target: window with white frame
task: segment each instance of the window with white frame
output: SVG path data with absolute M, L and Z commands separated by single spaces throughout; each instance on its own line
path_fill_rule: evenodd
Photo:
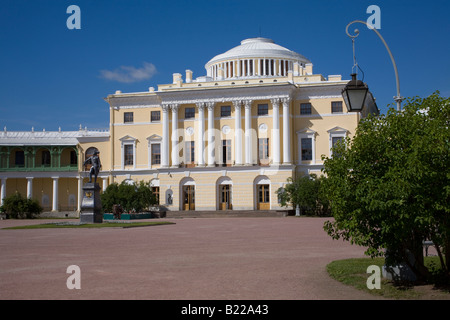
M 312 159 L 312 138 L 301 138 L 301 160 L 304 161 L 311 161 Z
M 147 138 L 148 142 L 148 166 L 150 169 L 154 166 L 159 166 L 161 163 L 161 153 L 162 137 L 158 135 L 155 134 Z
M 134 165 L 134 156 L 133 145 L 131 144 L 125 144 L 124 147 L 124 165 L 127 166 Z
M 186 158 L 185 156 L 186 164 L 194 164 L 195 158 L 195 142 L 193 141 L 186 141 L 185 146 L 186 146 L 185 150 Z
M 298 142 L 298 149 L 299 155 L 298 153 L 299 164 L 305 161 L 310 161 L 310 164 L 315 164 L 315 140 L 316 132 L 310 129 L 306 129 L 297 132 Z
M 122 141 L 121 142 L 121 154 L 122 164 L 121 166 L 123 170 L 126 166 L 132 166 L 134 170 L 136 166 L 136 139 L 130 136 L 126 136 L 118 140 Z
M 329 130 L 328 129 L 329 136 L 329 140 L 330 156 L 333 156 L 333 147 L 340 141 L 344 141 L 345 137 L 346 138 L 348 132 L 349 131 L 345 129 L 340 127 L 335 127 Z

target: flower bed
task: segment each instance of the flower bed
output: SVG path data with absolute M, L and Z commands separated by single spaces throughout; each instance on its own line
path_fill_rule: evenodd
M 146 212 L 148 213 L 134 213 L 130 214 L 126 213 L 121 214 L 121 216 L 120 220 L 126 220 L 145 219 L 149 219 L 154 218 L 154 215 L 150 212 Z M 106 220 L 114 220 L 114 215 L 111 213 L 106 213 L 103 215 L 103 219 Z

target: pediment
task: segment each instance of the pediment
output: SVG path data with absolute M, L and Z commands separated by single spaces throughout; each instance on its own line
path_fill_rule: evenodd
M 148 141 L 161 141 L 162 139 L 162 137 L 156 134 L 154 134 L 148 137 L 147 138 Z
M 137 141 L 137 139 L 129 135 L 127 135 L 119 139 L 120 141 L 125 142 L 133 142 Z
M 339 133 L 337 132 L 343 133 L 341 132 L 347 133 L 348 131 L 347 129 L 337 126 L 332 128 L 326 131 L 329 133 Z

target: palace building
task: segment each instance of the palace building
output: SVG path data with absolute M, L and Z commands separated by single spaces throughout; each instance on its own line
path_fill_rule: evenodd
M 102 164 L 99 180 L 104 189 L 112 182 L 126 182 L 150 181 L 154 192 L 158 195 L 160 205 L 170 210 L 281 210 L 275 190 L 287 184 L 287 178 L 312 173 L 320 174 L 323 165 L 321 157 L 331 155 L 331 148 L 337 141 L 354 134 L 358 122 L 365 114 L 347 112 L 341 93 L 348 80 L 342 80 L 340 75 L 325 76 L 313 73 L 313 65 L 308 59 L 265 38 L 252 38 L 241 41 L 240 45 L 214 57 L 205 64 L 206 75 L 194 78 L 192 71 L 186 70 L 184 75 L 175 72 L 171 83 L 159 85 L 144 92 L 123 93 L 119 90 L 105 98 L 110 110 L 110 131 L 93 131 L 82 129 L 72 132 L 0 132 L 0 164 L 1 198 L 18 191 L 38 199 L 44 207 L 55 211 L 80 210 L 81 185 L 87 174 L 82 164 L 95 150 L 99 151 Z

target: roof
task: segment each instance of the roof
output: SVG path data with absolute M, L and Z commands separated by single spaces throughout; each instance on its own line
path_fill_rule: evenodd
M 259 38 L 251 38 L 243 40 L 240 45 L 214 57 L 205 65 L 207 67 L 212 64 L 222 61 L 240 58 L 248 58 L 250 57 L 255 58 L 259 57 L 264 58 L 277 58 L 295 60 L 305 63 L 310 63 L 310 61 L 302 55 L 279 45 L 274 43 L 274 41 L 270 39 L 258 37 Z
M 77 131 L 4 131 L 0 132 L 0 146 L 20 146 L 45 145 L 74 146 L 78 144 L 80 139 L 87 137 L 92 137 L 109 136 L 109 131 L 96 131 L 81 130 Z

